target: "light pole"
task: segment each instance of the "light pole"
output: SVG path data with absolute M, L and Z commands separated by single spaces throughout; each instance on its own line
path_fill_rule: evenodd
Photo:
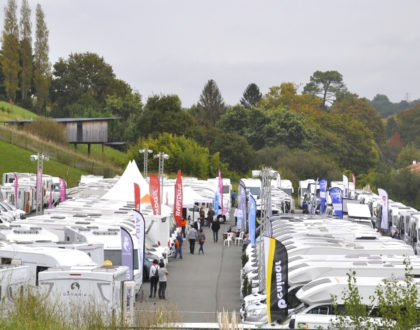
M 148 173 L 148 155 L 149 153 L 153 153 L 153 150 L 145 148 L 144 149 L 140 149 L 139 152 L 144 154 L 144 170 L 143 174 L 145 178 L 147 177 Z
M 31 155 L 30 158 L 31 161 L 37 161 L 36 185 L 36 215 L 42 214 L 43 212 L 43 188 L 42 184 L 43 166 L 43 160 L 48 161 L 49 157 L 43 154 L 38 152 L 36 155 Z
M 164 161 L 165 159 L 169 159 L 169 155 L 168 155 L 163 152 L 159 152 L 158 154 L 154 155 L 154 158 L 159 158 L 159 175 L 161 184 L 160 185 L 160 198 L 162 204 L 163 196 L 163 183 L 164 165 Z

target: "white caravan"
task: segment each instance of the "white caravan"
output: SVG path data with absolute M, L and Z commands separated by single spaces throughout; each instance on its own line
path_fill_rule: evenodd
M 44 299 L 48 299 L 62 309 L 71 320 L 78 315 L 83 315 L 83 313 L 99 312 L 104 319 L 109 319 L 113 316 L 117 317 L 127 316 L 127 310 L 132 313 L 134 312 L 134 289 L 135 285 L 133 281 L 126 281 L 127 278 L 128 268 L 124 266 L 115 267 L 111 266 L 104 266 L 100 267 L 72 267 L 68 269 L 50 269 L 39 274 L 39 285 L 41 294 Z
M 255 199 L 256 200 L 261 198 L 261 180 L 259 179 L 242 178 L 241 180 L 244 184 L 246 189 L 247 194 L 250 193 Z

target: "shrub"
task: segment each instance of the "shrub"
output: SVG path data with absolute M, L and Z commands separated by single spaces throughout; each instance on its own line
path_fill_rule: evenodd
M 52 119 L 48 118 L 43 118 L 41 117 L 36 119 L 31 123 L 25 126 L 24 130 L 32 134 L 49 141 L 53 141 L 62 144 L 67 144 L 67 139 L 66 130 L 65 126 L 59 123 Z

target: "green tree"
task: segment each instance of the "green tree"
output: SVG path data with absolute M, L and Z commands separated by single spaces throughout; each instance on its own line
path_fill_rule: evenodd
M 244 92 L 240 102 L 245 108 L 250 108 L 255 107 L 260 100 L 262 96 L 262 94 L 259 89 L 259 87 L 254 83 L 250 83 L 252 84 L 249 84 Z
M 385 132 L 386 136 L 388 139 L 392 137 L 395 132 L 397 131 L 398 125 L 394 118 L 395 117 L 389 117 L 386 123 Z
M 226 110 L 225 104 L 223 100 L 222 96 L 217 85 L 214 80 L 209 80 L 205 86 L 203 90 L 198 103 L 198 107 L 200 111 L 199 116 L 203 123 L 208 123 L 215 127 L 216 123 Z
M 115 76 L 112 67 L 105 62 L 103 58 L 96 54 L 87 52 L 80 54 L 79 53 L 71 54 L 67 60 L 61 58 L 54 64 L 53 79 L 51 87 L 51 98 L 54 105 L 54 114 L 60 116 L 82 116 L 90 107 L 101 113 L 105 105 L 107 96 L 115 93 L 115 88 L 125 90 L 115 82 Z
M 310 82 L 305 85 L 303 92 L 319 96 L 322 101 L 322 108 L 326 110 L 333 102 L 337 97 L 340 93 L 344 93 L 347 90 L 343 82 L 343 78 L 341 74 L 337 71 L 316 71 L 310 78 Z
M 143 148 L 147 148 L 151 149 L 155 152 L 165 152 L 170 158 L 165 163 L 165 172 L 175 174 L 179 168 L 182 170 L 183 175 L 195 176 L 201 178 L 214 177 L 216 168 L 226 168 L 226 166 L 220 162 L 218 153 L 214 154 L 210 154 L 208 148 L 199 146 L 195 140 L 182 136 L 178 136 L 168 133 L 163 133 L 156 137 L 150 136 L 146 138 L 140 138 L 137 144 L 130 148 L 127 153 L 129 159 L 135 159 L 138 164 L 142 164 L 143 160 L 138 150 Z M 151 157 L 149 164 L 150 172 L 158 171 L 158 160 Z
M 19 56 L 19 32 L 18 23 L 16 15 L 17 7 L 15 0 L 8 0 L 8 4 L 4 9 L 4 27 L 2 37 L 2 41 L 1 61 L 6 93 L 6 97 L 12 105 L 15 101 L 19 83 L 18 76 L 20 71 Z
M 368 100 L 364 98 L 360 98 L 354 94 L 349 94 L 341 100 L 337 100 L 332 107 L 331 111 L 336 112 L 341 114 L 345 114 L 349 115 L 365 125 L 373 134 L 375 141 L 379 144 L 383 144 L 385 141 L 384 126 L 383 126 L 381 118 L 373 106 L 370 105 Z
M 337 318 L 334 320 L 329 328 L 332 329 L 373 329 L 375 328 L 374 324 L 370 320 L 368 316 L 367 302 L 363 302 L 358 290 L 357 283 L 356 273 L 354 271 L 350 273 L 347 273 L 348 281 L 348 289 L 343 294 L 342 300 L 344 301 L 344 306 L 345 314 L 340 314 L 339 308 L 336 308 Z M 337 307 L 337 297 L 333 297 L 335 307 Z
M 46 25 L 44 12 L 39 4 L 36 5 L 36 35 L 34 53 L 34 73 L 33 73 L 36 101 L 35 105 L 37 113 L 41 114 L 44 110 L 47 102 L 49 89 L 51 82 L 51 66 L 49 60 L 49 49 L 48 40 L 49 32 Z
M 398 115 L 398 119 L 400 123 L 398 130 L 404 145 L 410 142 L 414 142 L 416 146 L 420 148 L 420 104 L 409 110 L 403 112 Z
M 397 108 L 389 99 L 386 95 L 380 94 L 376 94 L 372 101 L 370 102 L 371 104 L 377 111 L 382 117 L 386 117 L 392 114 L 397 112 Z
M 397 158 L 396 163 L 397 168 L 401 168 L 406 167 L 412 164 L 413 161 L 420 161 L 420 149 L 416 147 L 413 143 L 410 143 L 402 149 Z
M 412 274 L 412 268 L 408 259 L 404 260 L 405 268 L 405 276 L 403 281 L 394 277 L 391 280 L 385 279 L 383 285 L 378 286 L 375 292 L 378 303 L 379 313 L 382 317 L 383 327 L 385 329 L 395 329 L 399 330 L 414 329 L 420 320 L 417 311 L 418 304 L 419 304 L 417 287 Z
M 177 135 L 190 135 L 191 126 L 194 126 L 194 121 L 192 116 L 181 107 L 181 101 L 177 95 L 163 95 L 159 96 L 155 95 L 156 96 L 149 97 L 146 103 L 142 117 L 140 118 L 139 129 L 140 135 L 145 137 L 149 135 L 155 136 L 155 137 L 164 132 L 171 133 Z
M 22 68 L 20 89 L 21 91 L 21 99 L 27 104 L 30 91 L 32 86 L 33 68 L 32 40 L 31 10 L 27 0 L 22 0 L 20 23 L 20 28 L 21 36 L 20 40 L 21 58 L 21 64 Z
M 269 88 L 269 92 L 263 96 L 258 105 L 260 107 L 265 110 L 269 111 L 278 108 L 282 108 L 289 107 L 293 103 L 296 96 L 297 89 L 295 85 L 290 82 L 286 82 L 288 83 L 283 83 L 279 86 L 274 86 Z

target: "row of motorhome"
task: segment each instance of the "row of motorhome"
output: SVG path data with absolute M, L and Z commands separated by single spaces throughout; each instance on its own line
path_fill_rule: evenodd
M 288 215 L 284 214 L 271 219 L 272 229 L 272 237 L 281 242 L 287 251 L 288 259 L 288 285 L 287 304 L 289 318 L 282 320 L 284 326 L 297 327 L 328 327 L 334 317 L 333 303 L 331 295 L 336 295 L 340 306 L 343 291 L 347 288 L 347 273 L 354 271 L 357 277 L 357 283 L 361 297 L 368 297 L 374 293 L 376 287 L 382 283 L 383 279 L 389 279 L 393 277 L 404 277 L 406 268 L 404 262 L 408 257 L 412 266 L 412 273 L 415 278 L 420 278 L 420 259 L 415 256 L 413 248 L 403 241 L 380 235 L 372 226 L 367 226 L 351 219 L 339 219 L 330 216 L 312 215 Z M 261 326 L 268 323 L 265 287 L 264 252 L 263 240 L 258 239 L 255 246 L 247 246 L 245 251 L 249 260 L 241 270 L 241 288 L 246 277 L 252 288 L 252 294 L 243 297 L 243 304 L 241 310 L 241 316 L 244 323 Z M 320 314 L 320 318 L 313 317 Z
M 24 173 L 9 172 L 3 173 L 2 180 L 2 184 L 0 187 L 0 198 L 9 202 L 28 214 L 36 210 L 37 204 L 37 179 L 36 174 L 30 173 Z M 42 187 L 41 189 L 42 203 L 44 207 L 48 207 L 50 205 L 57 205 L 60 201 L 60 193 L 59 178 L 44 174 L 42 176 Z M 15 175 L 18 179 L 17 187 L 15 187 Z M 17 194 L 16 196 L 15 189 L 17 189 Z

